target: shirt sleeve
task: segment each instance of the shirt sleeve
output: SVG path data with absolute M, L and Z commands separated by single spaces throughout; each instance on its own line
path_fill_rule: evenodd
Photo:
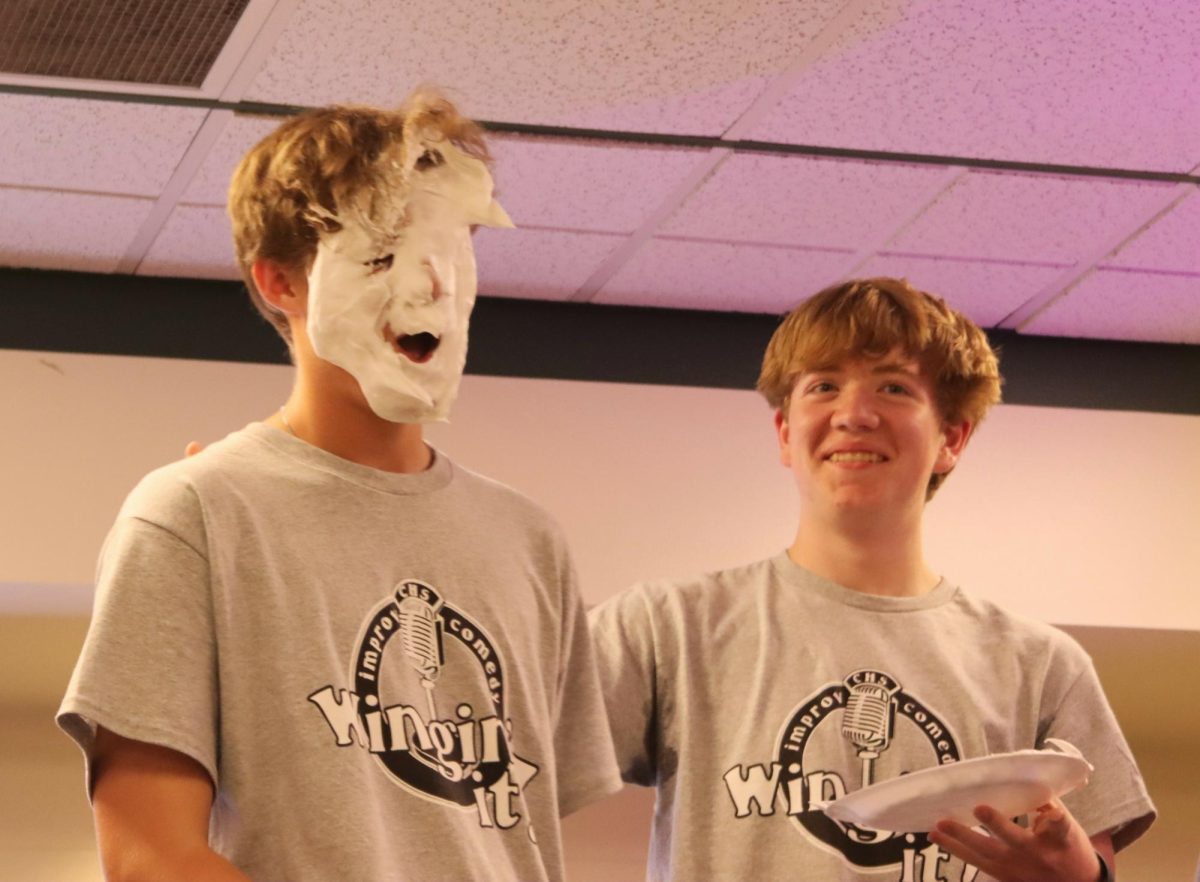
M 615 759 L 587 620 L 570 561 L 564 557 L 564 583 L 567 588 L 563 603 L 561 661 L 558 683 L 554 738 L 556 760 L 559 815 L 565 816 L 596 800 L 619 791 L 622 786 Z
M 164 526 L 124 513 L 112 528 L 101 553 L 92 622 L 56 721 L 78 744 L 85 754 L 89 795 L 92 784 L 91 760 L 97 725 L 128 738 L 173 749 L 198 761 L 217 782 L 217 676 L 208 562 L 203 547 Z
M 1065 796 L 1062 800 L 1090 836 L 1111 830 L 1114 848 L 1118 851 L 1131 844 L 1149 828 L 1157 814 L 1132 754 L 1103 690 L 1090 658 L 1072 641 L 1069 648 L 1080 657 L 1073 678 L 1066 682 L 1050 716 L 1044 721 L 1038 747 L 1042 747 L 1046 738 L 1060 738 L 1076 746 L 1094 769 L 1086 786 Z
M 623 780 L 645 786 L 654 786 L 657 773 L 657 694 L 656 685 L 657 667 L 652 623 L 644 592 L 634 587 L 591 610 L 590 622 L 600 674 L 601 688 L 604 694 L 618 763 Z

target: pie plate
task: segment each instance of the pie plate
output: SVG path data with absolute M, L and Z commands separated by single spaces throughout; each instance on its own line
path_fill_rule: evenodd
M 1018 817 L 1085 784 L 1093 768 L 1071 744 L 1057 739 L 1047 739 L 1057 750 L 1024 750 L 972 759 L 922 770 L 869 786 L 830 802 L 823 809 L 833 819 L 879 830 L 895 832 L 928 832 L 942 819 L 951 819 L 968 826 L 978 825 L 973 813 L 975 806 L 989 805 L 1005 817 Z

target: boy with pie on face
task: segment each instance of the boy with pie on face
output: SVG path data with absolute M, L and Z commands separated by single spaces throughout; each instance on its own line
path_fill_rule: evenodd
M 510 489 L 466 470 L 424 443 L 423 423 L 445 419 L 463 371 L 476 279 L 471 234 L 476 225 L 512 226 L 494 198 L 482 133 L 442 98 L 422 94 L 398 111 L 333 106 L 291 118 L 246 155 L 232 180 L 230 206 L 236 249 L 253 301 L 289 343 L 296 369 L 292 393 L 280 410 L 190 457 L 150 473 L 128 497 L 103 547 L 93 622 L 57 719 L 85 752 L 101 859 L 107 877 L 124 880 L 558 880 L 563 874 L 559 817 L 620 787 L 580 596 L 562 534 L 543 511 Z
M 925 506 L 958 462 L 970 437 L 1000 393 L 998 362 L 982 330 L 939 300 L 899 280 L 878 278 L 835 285 L 801 304 L 782 321 L 765 352 L 758 388 L 773 409 L 781 461 L 796 482 L 800 520 L 791 546 L 765 561 L 684 581 L 641 584 L 593 609 L 591 622 L 619 763 L 626 781 L 657 788 L 648 878 L 655 880 L 812 880 L 816 882 L 1089 882 L 1112 877 L 1113 854 L 1143 834 L 1155 814 L 1087 654 L 1062 631 L 1009 614 L 938 575 L 923 556 L 922 527 Z M 1050 738 L 1072 743 L 1094 767 L 1089 785 L 1037 809 L 1027 827 L 1017 825 L 988 806 L 974 806 L 975 828 L 944 819 L 929 833 L 895 833 L 832 819 L 822 807 L 840 796 L 919 770 L 1051 744 Z

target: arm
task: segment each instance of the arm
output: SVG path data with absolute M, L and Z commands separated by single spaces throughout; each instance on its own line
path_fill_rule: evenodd
M 102 728 L 97 729 L 94 754 L 95 772 L 93 802 L 101 865 L 109 882 L 137 882 L 141 880 L 185 879 L 200 882 L 250 882 L 249 878 L 208 846 L 209 817 L 214 793 L 211 779 L 200 764 L 182 753 L 163 747 L 125 738 Z
M 941 821 L 928 838 L 940 847 L 1002 882 L 1100 882 L 1108 878 L 1097 854 L 1102 856 L 1108 867 L 1115 869 L 1113 844 L 1110 833 L 1105 831 L 1090 838 L 1060 800 L 1056 799 L 1038 809 L 1028 829 L 1020 827 L 987 806 L 979 806 L 974 814 L 992 835 L 987 836 L 952 821 Z

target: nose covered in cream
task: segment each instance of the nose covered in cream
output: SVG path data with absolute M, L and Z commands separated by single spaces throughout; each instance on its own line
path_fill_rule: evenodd
M 493 181 L 485 164 L 445 140 L 422 140 L 403 170 L 404 194 L 381 212 L 392 218 L 383 230 L 362 212 L 339 212 L 337 231 L 322 233 L 308 280 L 309 299 L 307 331 L 316 355 L 348 371 L 358 382 L 371 409 L 383 419 L 404 424 L 444 421 L 456 396 L 466 360 L 469 320 L 476 297 L 477 279 L 471 231 L 474 226 L 512 227 L 512 222 L 493 196 Z

